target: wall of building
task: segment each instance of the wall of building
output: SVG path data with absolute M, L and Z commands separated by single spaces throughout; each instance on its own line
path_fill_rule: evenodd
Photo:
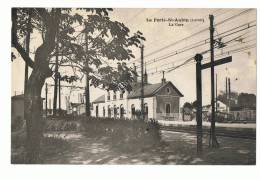
M 21 99 L 12 99 L 11 110 L 11 116 L 12 120 L 14 120 L 18 118 L 24 119 L 24 100 L 23 98 Z
M 155 111 L 156 103 L 155 98 L 156 100 L 155 95 L 154 97 L 150 97 L 144 98 L 144 103 L 146 107 L 147 105 L 148 109 L 147 118 L 150 119 L 154 119 L 155 117 Z M 135 110 L 141 110 L 141 100 L 139 99 L 129 99 L 127 104 L 128 109 L 127 114 L 128 118 L 133 118 L 132 115 L 132 111 L 131 107 L 134 106 L 135 108 Z
M 149 119 L 163 119 L 168 118 L 176 120 L 179 119 L 179 105 L 180 97 L 171 84 L 168 84 L 168 85 L 159 90 L 159 91 L 156 96 L 144 98 L 144 103 L 148 108 L 148 113 L 146 113 L 146 118 Z M 105 108 L 105 117 L 109 116 L 108 111 L 108 107 L 110 107 L 111 111 L 111 115 L 110 117 L 114 117 L 118 118 L 121 116 L 120 111 L 120 107 L 123 107 L 124 111 L 123 116 L 124 117 L 131 119 L 133 119 L 137 117 L 132 114 L 132 108 L 130 107 L 134 106 L 136 111 L 141 109 L 141 103 L 140 98 L 132 99 L 127 99 L 128 91 L 124 92 L 123 97 L 124 98 L 120 98 L 120 91 L 116 91 L 116 99 L 113 98 L 114 94 L 114 92 L 113 91 L 109 91 L 105 93 L 105 102 L 103 103 L 93 103 L 93 105 L 92 116 L 96 116 L 96 108 L 98 105 L 98 116 L 100 117 L 104 117 L 103 114 L 103 108 Z M 170 104 L 170 113 L 166 114 L 166 104 Z M 114 114 L 114 107 L 118 108 L 117 109 L 117 114 Z M 108 96 L 110 93 L 110 100 L 108 100 Z
M 168 95 L 159 95 L 157 96 L 156 97 L 157 104 L 156 113 L 156 119 L 163 119 L 178 120 L 179 118 L 179 101 L 180 97 Z M 166 113 L 166 105 L 169 104 L 170 106 L 170 113 Z
M 96 109 L 98 105 L 98 116 L 100 117 L 104 117 L 103 114 L 103 108 L 105 108 L 105 117 L 107 117 L 109 116 L 108 111 L 108 107 L 110 107 L 111 111 L 111 117 L 114 117 L 119 118 L 121 114 L 120 113 L 120 107 L 123 107 L 124 110 L 123 117 L 131 119 L 135 117 L 132 117 L 131 105 L 132 107 L 132 104 L 135 108 L 135 110 L 141 110 L 141 103 L 140 99 L 128 99 L 124 98 L 122 99 L 106 101 L 105 103 L 94 103 L 93 105 L 92 116 L 96 117 Z M 147 97 L 149 98 L 144 98 L 144 103 L 148 108 L 147 118 L 155 118 L 155 97 Z M 117 109 L 117 114 L 114 114 L 114 107 L 118 108 Z
M 247 120 L 252 121 L 256 121 L 256 111 L 254 110 L 250 110 L 244 109 L 246 110 L 234 111 L 230 111 L 230 112 L 232 115 L 235 121 L 236 120 L 241 120 L 245 121 Z

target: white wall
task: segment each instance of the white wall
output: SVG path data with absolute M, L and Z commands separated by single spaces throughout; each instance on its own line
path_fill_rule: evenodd
M 108 117 L 108 106 L 110 106 L 111 110 L 111 117 L 114 117 L 114 113 L 113 109 L 115 105 L 118 108 L 117 113 L 117 117 L 120 117 L 120 106 L 123 105 L 125 112 L 124 117 L 131 118 L 131 105 L 134 104 L 136 110 L 141 110 L 141 100 L 139 99 L 126 99 L 127 95 L 127 92 L 124 93 L 123 99 L 119 99 L 119 92 L 117 92 L 117 99 L 115 100 L 107 100 L 107 94 L 106 92 L 105 99 L 105 103 L 97 103 L 93 104 L 92 116 L 96 116 L 96 106 L 98 106 L 99 113 L 99 117 L 103 117 L 103 107 L 105 107 L 105 117 Z M 144 98 L 144 103 L 148 105 L 148 118 L 155 118 L 156 110 L 156 98 L 154 97 L 147 97 L 149 98 Z M 113 99 L 113 93 L 112 93 L 110 95 Z
M 144 104 L 147 104 L 148 106 L 148 118 L 155 118 L 156 102 L 156 98 L 154 97 L 147 97 L 149 98 L 144 98 Z M 133 105 L 135 106 L 135 110 L 141 110 L 141 100 L 139 99 L 129 99 L 127 103 L 128 104 L 128 108 L 127 113 L 128 118 L 131 118 L 131 106 Z

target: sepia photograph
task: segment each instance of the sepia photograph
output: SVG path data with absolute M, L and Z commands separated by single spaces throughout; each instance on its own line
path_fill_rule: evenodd
M 11 58 L 11 98 L 11 121 L 10 125 L 11 141 L 10 164 L 16 164 L 111 165 L 256 165 L 256 138 L 257 50 L 257 9 L 251 8 L 136 8 L 36 7 L 11 7 L 11 14 Z

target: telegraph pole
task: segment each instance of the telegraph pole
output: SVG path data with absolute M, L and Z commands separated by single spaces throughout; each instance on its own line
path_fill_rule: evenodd
M 200 54 L 196 54 L 195 56 L 196 66 L 196 95 L 197 101 L 196 112 L 197 130 L 197 152 L 199 156 L 202 152 L 202 132 L 203 134 L 202 125 L 202 88 L 201 71 L 201 61 L 203 58 L 204 57 Z
M 48 103 L 47 105 L 48 101 L 47 98 L 48 100 L 48 85 L 46 82 L 45 87 L 45 106 L 46 114 L 46 118 L 47 120 L 48 110 Z
M 141 118 L 144 122 L 145 117 L 143 116 L 145 115 L 144 112 L 144 76 L 143 78 L 144 72 L 143 74 L 144 68 L 143 70 L 144 66 L 143 68 L 144 64 L 144 60 L 143 57 L 144 59 L 143 55 L 144 47 L 142 44 L 140 48 L 141 48 Z
M 232 56 L 227 57 L 213 61 L 207 63 L 201 64 L 201 59 L 202 61 L 203 57 L 201 54 L 196 54 L 195 58 L 196 62 L 196 86 L 197 104 L 196 111 L 197 131 L 197 151 L 199 155 L 202 151 L 202 88 L 201 83 L 202 85 L 201 76 L 201 71 L 204 69 L 210 68 L 227 63 L 232 62 Z M 213 98 L 211 99 L 212 111 L 213 116 L 211 122 L 211 130 L 210 139 L 209 143 L 210 147 L 217 147 L 219 146 L 216 138 L 215 131 L 215 119 L 213 118 L 215 114 L 215 102 L 214 95 L 215 91 L 214 86 L 214 81 L 211 80 L 211 89 L 212 96 Z M 213 77 L 213 80 L 214 80 L 214 68 L 213 71 L 213 75 L 211 78 Z M 211 25 L 213 25 L 213 23 L 211 20 Z M 214 58 L 212 55 L 212 59 L 214 60 Z M 211 38 L 213 38 L 212 35 Z M 210 54 L 213 55 L 215 54 Z M 216 87 L 217 89 L 217 84 Z M 217 92 L 216 95 L 217 97 Z
M 86 60 L 85 63 L 86 73 L 85 71 L 86 79 L 85 94 L 85 99 L 86 103 L 85 107 L 86 117 L 89 117 L 90 115 L 90 104 L 89 100 L 90 102 L 89 91 L 89 80 L 88 63 L 89 63 L 87 58 Z M 88 57 L 88 35 L 86 30 L 85 35 L 86 49 L 86 55 L 88 59 Z M 87 26 L 85 23 L 85 30 L 87 27 Z
M 210 143 L 210 147 L 218 147 L 218 143 L 216 138 L 215 129 L 215 102 L 214 94 L 215 96 L 214 89 L 215 89 L 214 86 L 215 85 L 214 82 L 214 49 L 214 17 L 213 15 L 209 15 L 210 23 L 210 57 L 211 61 L 210 61 L 212 65 L 211 68 L 211 103 L 212 109 L 211 126 L 211 134 Z
M 228 80 L 226 76 L 226 111 L 228 114 Z
M 59 115 L 61 115 L 61 83 L 60 85 L 61 76 L 59 72 L 58 75 L 58 84 L 59 90 L 58 88 L 59 92 Z
M 54 81 L 55 86 L 54 87 L 54 92 L 53 107 L 53 116 L 55 117 L 57 113 L 57 101 L 58 85 L 58 69 L 59 63 L 58 65 L 59 58 L 58 54 L 59 50 L 59 40 L 57 35 L 55 51 L 56 53 L 55 62 L 55 66 Z
M 228 80 L 228 98 L 229 96 L 228 101 L 229 111 L 230 113 L 230 108 L 231 104 L 230 99 L 231 101 L 231 89 L 230 84 L 231 86 L 230 79 L 229 77 Z
M 218 110 L 218 102 L 217 104 L 218 99 L 217 96 L 218 98 L 217 89 L 217 73 L 216 75 L 216 81 L 215 94 L 216 98 L 215 96 L 216 106 L 216 114 Z

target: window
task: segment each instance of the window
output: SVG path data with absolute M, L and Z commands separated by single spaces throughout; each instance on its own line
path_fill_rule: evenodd
M 147 114 L 148 114 L 148 106 L 146 102 L 144 105 L 144 113 Z
M 144 110 L 145 118 L 147 121 L 148 117 L 148 104 L 146 102 L 144 105 Z
M 96 117 L 98 117 L 98 113 L 99 109 L 98 108 L 98 104 L 96 107 Z
M 120 99 L 124 99 L 123 98 L 124 91 L 121 91 L 120 94 Z
M 116 92 L 114 92 L 113 99 L 114 100 L 116 100 Z
M 166 104 L 166 114 L 169 114 L 171 112 L 170 109 L 170 104 Z
M 167 87 L 166 90 L 169 95 L 170 93 L 171 92 L 169 87 Z
M 134 118 L 135 118 L 135 107 L 133 103 L 131 106 L 131 117 Z
M 107 98 L 108 102 L 110 99 L 110 92 L 108 91 Z
M 108 117 L 111 117 L 111 110 L 109 105 L 108 108 Z
M 115 104 L 114 107 L 114 117 L 117 117 L 117 108 Z
M 103 107 L 103 117 L 105 117 L 105 107 Z
M 120 116 L 121 118 L 124 117 L 124 112 L 125 114 L 124 109 L 124 108 L 122 104 L 120 106 Z

